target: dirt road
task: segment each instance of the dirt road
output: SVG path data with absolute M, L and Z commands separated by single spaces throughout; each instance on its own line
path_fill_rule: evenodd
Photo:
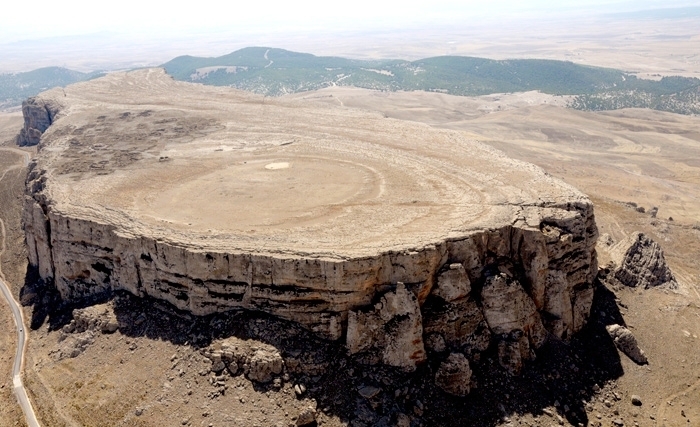
M 13 380 L 13 391 L 17 398 L 19 404 L 24 412 L 27 424 L 31 427 L 40 427 L 31 403 L 24 387 L 22 380 L 22 370 L 24 359 L 24 354 L 26 339 L 26 335 L 23 316 L 19 303 L 15 300 L 9 287 L 4 280 L 4 275 L 0 264 L 0 290 L 7 301 L 10 307 L 17 332 L 17 339 L 18 345 L 16 351 L 12 372 Z M 0 147 L 1 150 L 17 152 L 23 155 L 22 163 L 6 169 L 0 177 L 0 181 L 4 176 L 10 170 L 26 166 L 29 160 L 29 154 L 21 150 L 4 147 Z M 0 218 L 0 256 L 6 250 L 6 233 L 4 221 Z

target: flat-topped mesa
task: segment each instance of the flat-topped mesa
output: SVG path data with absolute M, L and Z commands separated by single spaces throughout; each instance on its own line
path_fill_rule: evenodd
M 515 371 L 550 334 L 566 339 L 584 326 L 590 309 L 597 266 L 595 247 L 597 232 L 591 202 L 577 190 L 549 176 L 535 166 L 507 158 L 502 153 L 458 133 L 360 111 L 257 96 L 233 90 L 175 82 L 158 69 L 116 74 L 39 95 L 46 104 L 60 96 L 62 110 L 41 138 L 40 151 L 28 174 L 24 222 L 30 262 L 68 301 L 118 289 L 165 300 L 180 309 L 200 315 L 240 308 L 263 311 L 301 324 L 332 340 L 345 337 L 349 350 L 364 359 L 412 369 L 427 358 L 462 353 L 469 357 L 497 344 L 502 364 Z M 441 380 L 469 372 L 458 355 L 452 355 Z

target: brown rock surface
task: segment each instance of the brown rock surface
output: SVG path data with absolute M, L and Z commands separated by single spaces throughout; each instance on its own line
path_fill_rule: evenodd
M 203 355 L 212 361 L 212 372 L 222 372 L 225 368 L 232 376 L 242 372 L 252 381 L 260 383 L 268 383 L 276 376 L 282 373 L 284 368 L 284 361 L 276 348 L 269 345 L 239 339 L 235 337 L 230 337 L 224 340 L 217 342 L 203 351 Z
M 459 396 L 465 396 L 470 393 L 471 385 L 471 378 L 472 372 L 470 368 L 469 362 L 463 354 L 459 353 L 451 353 L 448 357 L 440 366 L 437 372 L 435 381 L 438 386 L 448 393 Z
M 54 99 L 44 99 L 36 97 L 32 97 L 22 103 L 22 110 L 24 118 L 24 125 L 17 138 L 18 145 L 23 146 L 32 146 L 38 144 L 42 135 L 51 124 L 62 107 L 60 103 Z
M 368 362 L 373 363 L 381 362 L 388 365 L 400 367 L 409 370 L 414 369 L 416 364 L 424 361 L 426 357 L 423 341 L 423 324 L 420 307 L 414 294 L 408 290 L 403 283 L 399 283 L 395 291 L 386 293 L 370 312 L 351 311 L 348 317 L 347 346 L 351 353 L 365 353 L 368 357 Z
M 348 346 L 355 349 L 353 316 L 367 316 L 393 326 L 381 316 L 397 314 L 383 308 L 371 313 L 374 302 L 403 305 L 402 327 L 390 332 L 391 342 L 380 348 L 372 345 L 384 362 L 408 368 L 423 359 L 423 306 L 433 298 L 450 300 L 438 320 L 427 321 L 450 347 L 482 348 L 485 333 L 477 331 L 484 317 L 475 301 L 498 301 L 500 290 L 486 291 L 499 277 L 493 270 L 506 269 L 516 286 L 519 307 L 527 307 L 527 313 L 500 313 L 518 324 L 501 327 L 493 310 L 511 310 L 511 304 L 494 304 L 485 319 L 498 336 L 518 336 L 518 353 L 526 343 L 536 349 L 546 336 L 539 315 L 547 312 L 549 332 L 564 338 L 581 329 L 588 315 L 597 266 L 595 248 L 597 233 L 591 201 L 579 192 L 529 164 L 509 159 L 499 152 L 457 133 L 350 109 L 325 107 L 292 100 L 270 100 L 236 91 L 175 82 L 158 69 L 116 74 L 40 95 L 38 99 L 50 104 L 60 97 L 62 109 L 41 139 L 39 154 L 28 175 L 24 220 L 30 262 L 45 280 L 53 282 L 64 300 L 78 299 L 120 289 L 165 300 L 180 309 L 200 315 L 240 308 L 263 311 L 301 324 L 327 338 L 338 339 L 348 331 Z M 453 308 L 470 301 L 475 309 L 461 313 Z M 451 324 L 449 330 L 436 331 L 438 323 Z M 410 343 L 412 353 L 394 343 Z
M 649 362 L 643 350 L 641 350 L 636 339 L 629 329 L 623 326 L 616 324 L 606 326 L 606 329 L 620 351 L 621 351 L 636 363 L 641 365 Z
M 496 336 L 498 341 L 499 361 L 504 368 L 515 374 L 519 373 L 522 366 L 522 361 L 533 358 L 535 349 L 539 348 L 546 340 L 547 334 L 535 305 L 518 281 L 502 273 L 487 278 L 481 295 L 484 314 L 490 329 Z
M 659 244 L 643 233 L 635 232 L 615 245 L 610 249 L 611 257 L 617 266 L 613 274 L 614 278 L 626 286 L 648 288 L 664 285 L 674 288 L 678 288 L 678 283 L 666 262 L 662 248 Z

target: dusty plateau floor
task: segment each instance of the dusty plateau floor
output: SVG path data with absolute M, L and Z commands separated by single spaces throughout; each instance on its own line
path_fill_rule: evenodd
M 335 89 L 297 96 L 341 105 L 352 116 L 356 106 L 386 115 L 452 129 L 499 148 L 514 158 L 531 162 L 587 193 L 595 202 L 599 230 L 617 240 L 636 230 L 644 231 L 661 244 L 682 287 L 677 291 L 618 289 L 602 290 L 594 311 L 593 326 L 624 319 L 651 360 L 648 366 L 638 366 L 616 351 L 594 326 L 569 346 L 548 348 L 556 357 L 540 357 L 520 378 L 508 379 L 486 364 L 476 390 L 465 399 L 448 398 L 414 378 L 385 374 L 353 365 L 339 348 L 306 336 L 304 332 L 279 322 L 253 316 L 195 319 L 161 305 L 134 301 L 124 294 L 110 304 L 121 326 L 114 334 L 96 334 L 75 358 L 59 356 L 71 340 L 60 341 L 60 328 L 70 320 L 70 312 L 43 312 L 41 303 L 27 306 L 24 314 L 33 321 L 26 366 L 26 382 L 45 426 L 116 425 L 291 425 L 308 405 L 319 409 L 319 425 L 395 425 L 408 419 L 415 425 L 574 425 L 578 424 L 611 426 L 617 420 L 628 426 L 691 426 L 700 424 L 700 297 L 698 290 L 700 243 L 699 157 L 700 124 L 696 118 L 639 110 L 587 114 L 550 105 L 559 101 L 536 94 L 470 99 L 420 93 L 379 94 L 367 91 Z M 198 350 L 228 333 L 274 345 L 320 371 L 297 372 L 277 387 L 260 387 L 242 377 L 216 376 L 207 371 L 208 363 Z M 207 230 L 196 222 L 198 189 L 167 186 L 172 190 L 144 193 L 123 203 L 141 207 L 145 221 L 168 221 L 188 236 L 192 227 Z M 1 218 L 10 225 L 1 269 L 19 296 L 26 270 L 19 219 L 23 179 L 16 168 L 2 179 Z M 295 162 L 277 154 L 250 164 L 246 177 L 263 180 L 267 173 L 293 174 Z M 8 147 L 22 119 L 16 116 L 2 116 L 3 147 Z M 368 171 L 348 174 L 352 195 L 366 194 Z M 21 414 L 9 404 L 0 408 L 0 425 L 20 425 Z M 164 200 L 174 206 L 184 195 L 195 195 L 190 210 L 159 209 Z M 0 173 L 21 161 L 21 156 L 0 152 Z M 12 348 L 12 328 L 1 328 L 0 349 Z M 268 217 L 248 221 L 265 221 L 270 230 L 284 219 L 272 210 Z M 646 208 L 659 207 L 657 218 L 636 211 L 629 201 Z M 281 198 L 330 197 L 324 191 L 308 195 L 291 192 Z M 177 156 L 159 152 L 153 163 L 177 162 Z M 223 177 L 204 173 L 200 185 L 215 183 Z M 12 402 L 8 380 L 0 390 L 3 401 Z M 0 368 L 9 372 L 11 357 L 3 350 Z M 380 391 L 367 399 L 358 393 L 370 385 Z M 230 179 L 219 191 L 233 194 L 238 190 Z M 322 164 L 302 164 L 318 173 L 324 173 Z M 0 309 L 4 325 L 11 320 L 4 304 Z M 290 140 L 278 137 L 279 147 L 294 147 Z M 642 406 L 631 405 L 632 393 L 641 397 Z M 293 389 L 299 384 L 307 390 L 299 394 Z M 245 212 L 233 206 L 236 215 L 245 217 Z M 226 148 L 212 142 L 211 151 Z M 302 173 L 292 177 L 310 182 Z M 605 262 L 605 248 L 601 245 L 601 261 Z

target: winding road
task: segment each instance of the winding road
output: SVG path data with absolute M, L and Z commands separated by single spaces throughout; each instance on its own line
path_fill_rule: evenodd
M 10 289 L 6 282 L 0 265 L 0 290 L 10 306 L 17 332 L 17 342 L 18 344 L 12 371 L 13 383 L 13 390 L 24 413 L 26 421 L 29 427 L 40 427 L 32 406 L 23 384 L 22 379 L 22 369 L 24 361 L 24 354 L 26 343 L 26 335 L 23 314 L 19 304 L 14 298 Z M 1 235 L 0 248 L 0 256 L 4 253 L 5 249 L 6 232 L 4 221 L 0 218 L 0 231 Z M 29 153 L 15 149 L 0 147 L 0 149 L 7 151 L 20 152 L 23 156 L 23 165 L 26 166 L 29 160 Z M 1 180 L 10 168 L 0 177 Z
M 17 328 L 18 346 L 16 352 L 12 371 L 14 392 L 21 407 L 25 415 L 27 423 L 30 427 L 40 427 L 38 422 L 31 403 L 22 382 L 21 374 L 24 357 L 24 351 L 26 340 L 26 336 L 23 319 L 22 312 L 17 302 L 13 297 L 8 287 L 4 281 L 0 278 L 0 290 L 10 306 L 15 324 Z

